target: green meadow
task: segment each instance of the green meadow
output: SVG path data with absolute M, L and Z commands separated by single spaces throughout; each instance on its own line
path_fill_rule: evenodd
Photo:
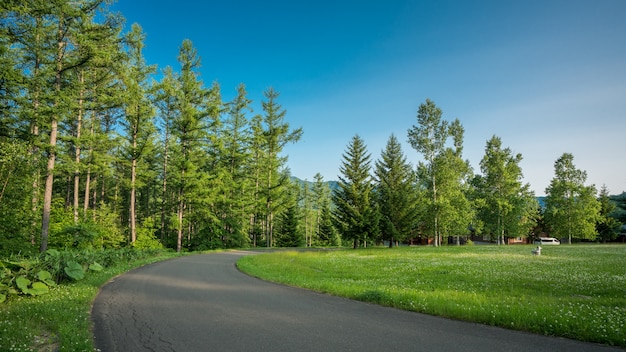
M 531 255 L 532 245 L 514 246 L 462 246 L 381 248 L 308 252 L 291 251 L 270 253 L 244 257 L 237 263 L 240 270 L 263 279 L 354 299 L 417 312 L 543 334 L 619 346 L 626 346 L 626 245 L 576 245 L 544 246 L 541 257 Z

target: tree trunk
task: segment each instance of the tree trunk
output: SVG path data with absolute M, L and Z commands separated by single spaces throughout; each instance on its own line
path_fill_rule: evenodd
M 185 173 L 184 168 L 181 172 L 181 181 L 182 183 L 179 191 L 178 202 L 178 211 L 177 242 L 177 252 L 180 253 L 182 249 L 183 228 L 183 224 L 184 200 L 184 181 Z
M 57 135 L 57 121 L 54 117 L 51 124 L 50 143 L 50 150 L 48 156 L 47 169 L 45 185 L 43 209 L 41 238 L 40 251 L 43 252 L 47 250 L 48 242 L 50 218 L 53 183 L 53 176 L 56 154 L 54 149 L 56 145 Z
M 46 178 L 44 195 L 41 238 L 40 251 L 43 252 L 47 250 L 48 244 L 51 206 L 53 186 L 54 169 L 56 157 L 56 149 L 58 126 L 58 116 L 53 113 L 50 128 L 50 136 L 47 167 L 46 170 Z M 61 92 L 62 59 L 63 57 L 65 44 L 63 40 L 64 32 L 64 28 L 62 20 L 59 25 L 58 32 L 56 64 L 55 83 L 56 98 L 55 107 L 59 110 L 59 101 Z
M 130 243 L 133 244 L 136 240 L 136 189 L 135 185 L 136 181 L 136 169 L 137 161 L 134 157 L 132 161 L 131 172 L 131 179 L 130 202 L 130 210 L 129 208 L 130 216 L 130 230 L 131 234 Z
M 84 82 L 84 73 L 81 69 L 79 81 L 80 83 L 80 88 L 78 104 L 78 112 L 76 130 L 75 153 L 75 160 L 74 183 L 73 202 L 73 206 L 74 224 L 78 223 L 79 194 L 80 170 L 80 164 L 81 148 L 80 143 L 82 125 L 83 113 L 83 102 L 84 90 L 83 86 Z
M 434 246 L 437 247 L 439 246 L 439 242 L 438 221 L 438 215 L 437 197 L 436 178 L 434 174 L 434 170 L 433 169 L 432 182 L 433 195 L 434 217 Z M 434 158 L 431 158 L 431 164 L 432 166 L 434 162 L 432 159 Z
M 182 249 L 183 226 L 183 211 L 184 207 L 183 194 L 182 189 L 179 194 L 178 207 L 178 214 L 177 243 L 177 252 L 180 253 Z
M 267 189 L 266 212 L 266 247 L 272 247 L 272 239 L 271 218 L 271 208 L 272 204 L 271 189 L 271 174 L 272 176 L 271 164 L 268 168 L 268 178 Z
M 38 207 L 40 190 L 39 189 L 40 169 L 38 163 L 38 157 L 39 149 L 36 144 L 37 143 L 35 140 L 31 149 L 32 158 L 32 162 L 34 166 L 34 172 L 32 186 L 31 209 L 33 215 L 37 213 L 37 209 Z M 31 231 L 30 230 L 31 240 L 31 244 L 34 246 L 36 242 L 36 234 L 37 222 L 34 216 L 32 216 Z M 37 122 L 35 122 L 32 128 L 32 133 L 36 141 L 39 134 Z M 35 107 L 38 107 L 38 102 L 35 102 Z
M 137 156 L 137 126 L 136 124 L 133 129 L 133 133 L 132 137 L 133 141 L 133 147 L 131 167 L 131 175 L 130 210 L 130 230 L 131 234 L 130 243 L 134 244 L 136 240 L 136 190 Z
M 169 124 L 166 120 L 165 125 L 164 152 L 163 171 L 162 197 L 161 204 L 161 239 L 162 241 L 166 238 L 165 227 L 166 223 L 167 187 L 167 171 L 169 152 Z
M 83 211 L 83 216 L 86 217 L 87 215 L 87 211 L 89 207 L 90 194 L 91 172 L 91 166 L 89 162 L 86 175 L 85 186 L 84 200 Z M 90 129 L 90 138 L 88 154 L 88 159 L 91 160 L 93 153 L 94 125 L 96 121 L 92 121 Z M 91 120 L 95 120 L 95 117 Z

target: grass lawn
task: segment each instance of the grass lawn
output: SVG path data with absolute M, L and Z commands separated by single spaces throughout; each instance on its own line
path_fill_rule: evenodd
M 332 294 L 413 311 L 543 334 L 626 347 L 626 245 L 577 245 L 543 246 L 542 256 L 532 256 L 530 245 L 510 246 L 465 246 L 381 248 L 310 252 L 280 252 L 242 257 L 237 266 L 244 272 L 260 278 Z

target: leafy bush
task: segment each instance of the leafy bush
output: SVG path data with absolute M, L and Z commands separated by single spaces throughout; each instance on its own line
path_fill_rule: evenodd
M 47 293 L 51 287 L 68 282 L 82 280 L 91 272 L 100 272 L 105 268 L 120 264 L 148 258 L 166 252 L 162 249 L 152 249 L 140 250 L 130 247 L 126 247 L 119 249 L 97 250 L 90 249 L 61 251 L 54 249 L 50 249 L 45 252 L 30 258 L 17 258 L 10 260 L 0 260 L 0 303 L 6 301 L 9 297 L 17 295 L 39 295 Z
M 159 241 L 155 235 L 157 228 L 154 220 L 151 216 L 143 221 L 143 226 L 137 229 L 137 237 L 135 242 L 133 246 L 138 249 L 162 249 L 163 247 L 162 243 Z
M 50 226 L 49 246 L 53 248 L 68 249 L 94 249 L 119 248 L 124 241 L 124 237 L 120 228 L 116 215 L 111 211 L 109 207 L 103 204 L 99 210 L 98 215 L 95 219 L 88 214 L 77 223 L 74 223 L 73 212 L 64 208 L 61 200 L 55 200 L 53 213 Z
M 14 261 L 2 260 L 0 263 L 0 303 L 5 301 L 9 296 L 21 294 L 32 295 L 39 295 L 48 293 L 50 287 L 56 286 L 56 282 L 52 281 L 52 276 L 50 272 L 46 270 L 39 270 L 27 261 Z

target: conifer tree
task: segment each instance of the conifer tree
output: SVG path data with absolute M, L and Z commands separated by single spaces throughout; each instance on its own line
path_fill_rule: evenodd
M 281 198 L 289 181 L 287 176 L 283 171 L 288 158 L 281 154 L 283 149 L 287 144 L 296 142 L 301 138 L 302 132 L 302 127 L 291 131 L 289 124 L 284 119 L 286 112 L 277 101 L 280 94 L 271 87 L 264 92 L 265 99 L 262 103 L 262 108 L 264 113 L 262 117 L 262 129 L 258 132 L 262 133 L 261 184 L 262 194 L 265 205 L 264 212 L 264 232 L 266 240 L 266 246 L 271 247 L 273 243 L 274 214 L 283 206 Z
M 123 125 L 125 129 L 126 148 L 130 163 L 130 197 L 129 204 L 130 244 L 134 243 L 137 237 L 137 216 L 136 212 L 137 204 L 136 194 L 138 186 L 137 176 L 140 163 L 153 144 L 153 134 L 155 130 L 153 120 L 155 112 L 152 103 L 149 98 L 151 88 L 148 84 L 148 77 L 155 72 L 155 67 L 146 65 L 142 51 L 145 37 L 139 24 L 133 24 L 130 33 L 126 36 L 127 52 L 127 61 L 120 71 L 121 79 L 125 93 L 123 99 L 125 111 Z
M 223 140 L 223 155 L 220 159 L 222 171 L 221 175 L 222 191 L 219 209 L 225 239 L 230 245 L 245 246 L 248 242 L 249 213 L 253 212 L 252 208 L 253 202 L 251 198 L 251 179 L 248 174 L 247 166 L 251 158 L 249 147 L 251 140 L 251 134 L 249 122 L 246 116 L 246 111 L 252 111 L 250 106 L 252 102 L 247 96 L 245 85 L 241 84 L 237 88 L 237 96 L 230 102 L 226 104 L 226 117 L 222 124 L 220 140 Z
M 278 247 L 301 247 L 304 243 L 302 236 L 299 230 L 298 222 L 299 214 L 297 200 L 297 192 L 296 185 L 291 185 L 285 197 L 285 209 L 280 214 L 278 223 L 276 243 Z
M 262 117 L 259 115 L 254 115 L 250 122 L 250 129 L 252 136 L 250 143 L 250 150 L 251 158 L 250 162 L 247 166 L 248 173 L 251 180 L 252 194 L 252 212 L 250 222 L 250 236 L 252 240 L 252 246 L 257 248 L 258 242 L 262 240 L 265 233 L 264 228 L 264 222 L 265 204 L 263 203 L 262 184 L 262 176 L 266 158 L 264 146 L 264 136 L 262 122 Z
M 316 215 L 315 222 L 315 233 L 320 245 L 327 246 L 336 246 L 340 244 L 340 239 L 338 238 L 338 234 L 332 222 L 330 190 L 328 184 L 324 182 L 323 176 L 319 172 L 314 176 L 315 180 L 313 187 L 313 193 L 314 207 Z
M 80 101 L 76 88 L 77 72 L 91 64 L 96 54 L 93 46 L 96 38 L 106 36 L 113 32 L 111 28 L 116 26 L 115 21 L 104 20 L 100 25 L 94 21 L 95 13 L 99 10 L 102 0 L 82 1 L 58 1 L 53 4 L 38 0 L 31 0 L 25 2 L 11 13 L 14 17 L 10 25 L 21 29 L 12 32 L 17 35 L 11 40 L 22 54 L 22 60 L 30 70 L 24 71 L 32 74 L 24 88 L 24 112 L 28 114 L 30 123 L 30 130 L 35 139 L 46 138 L 40 149 L 36 144 L 32 149 L 34 159 L 35 153 L 44 152 L 47 159 L 42 217 L 40 251 L 47 250 L 56 161 L 59 150 L 57 144 L 60 125 L 77 112 L 75 102 Z M 39 197 L 33 192 L 33 202 Z M 38 187 L 39 181 L 32 183 Z
M 203 211 L 209 207 L 200 204 L 210 200 L 208 182 L 209 173 L 203 172 L 209 165 L 208 156 L 206 150 L 210 125 L 215 122 L 218 117 L 220 106 L 219 88 L 215 85 L 210 89 L 204 88 L 197 72 L 200 65 L 200 59 L 195 48 L 190 40 L 183 40 L 178 58 L 182 68 L 178 77 L 180 90 L 176 95 L 177 99 L 176 106 L 177 110 L 175 119 L 172 124 L 172 135 L 176 138 L 178 154 L 172 161 L 172 166 L 176 168 L 177 174 L 176 197 L 177 207 L 176 211 L 177 223 L 177 249 L 179 253 L 182 249 L 183 231 L 187 230 L 187 239 L 191 238 L 194 229 L 190 217 L 185 215 L 194 212 Z
M 621 223 L 614 217 L 617 206 L 611 201 L 608 189 L 605 184 L 603 185 L 600 192 L 598 200 L 600 204 L 599 218 L 596 224 L 596 229 L 600 240 L 605 243 L 615 239 L 621 227 Z
M 402 151 L 400 143 L 395 136 L 391 135 L 381 155 L 381 159 L 375 163 L 375 173 L 377 180 L 376 194 L 381 216 L 380 222 L 383 239 L 388 240 L 390 246 L 409 237 L 412 231 L 417 226 L 418 206 L 418 196 L 416 185 L 416 176 Z
M 343 239 L 353 242 L 353 248 L 357 248 L 361 243 L 366 247 L 368 241 L 375 240 L 378 234 L 379 215 L 373 201 L 373 182 L 370 174 L 371 168 L 370 162 L 371 156 L 367 151 L 365 143 L 359 136 L 355 135 L 345 151 L 340 169 L 342 176 L 339 176 L 339 188 L 333 192 L 333 202 L 336 207 L 333 213 L 336 225 Z
M 170 194 L 168 187 L 168 182 L 171 153 L 172 153 L 171 136 L 172 126 L 177 115 L 177 96 L 180 91 L 179 82 L 171 67 L 166 67 L 163 71 L 163 77 L 157 88 L 155 103 L 160 113 L 161 127 L 161 160 L 162 164 L 161 171 L 162 185 L 161 183 L 160 225 L 160 235 L 161 241 L 165 241 L 167 237 L 167 230 L 169 222 L 169 215 L 172 211 L 171 207 L 174 201 Z

